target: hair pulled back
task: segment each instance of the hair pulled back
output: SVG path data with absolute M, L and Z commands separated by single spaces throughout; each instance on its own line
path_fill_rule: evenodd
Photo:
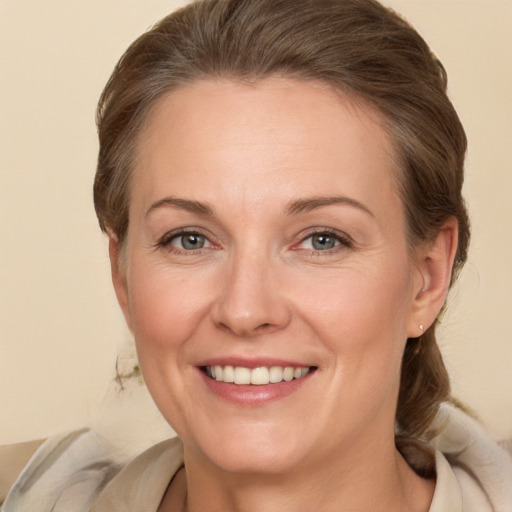
M 201 79 L 227 78 L 254 81 L 274 75 L 322 82 L 339 91 L 376 107 L 384 118 L 395 147 L 398 162 L 397 179 L 406 215 L 409 241 L 412 246 L 435 238 L 443 221 L 452 216 L 458 220 L 459 240 L 453 275 L 457 274 L 465 261 L 469 236 L 469 223 L 461 193 L 466 140 L 463 128 L 446 92 L 447 81 L 444 69 L 419 34 L 397 14 L 373 0 L 202 0 L 191 4 L 166 17 L 132 44 L 118 63 L 101 96 L 97 113 L 100 148 L 94 187 L 94 204 L 102 230 L 115 234 L 122 245 L 129 225 L 128 210 L 132 167 L 140 130 L 155 102 L 164 94 L 182 85 Z M 403 360 L 397 415 L 398 432 L 412 436 L 425 435 L 441 401 L 449 399 L 449 379 L 437 344 L 434 324 L 418 339 L 408 340 Z

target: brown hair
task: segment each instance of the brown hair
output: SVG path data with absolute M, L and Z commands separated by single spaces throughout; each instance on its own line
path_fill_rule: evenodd
M 434 238 L 444 220 L 453 215 L 459 222 L 459 244 L 454 267 L 454 277 L 465 262 L 469 237 L 469 223 L 461 193 L 466 140 L 463 128 L 446 92 L 446 72 L 417 32 L 397 14 L 373 0 L 203 0 L 191 4 L 166 17 L 132 44 L 118 63 L 101 96 L 97 113 L 100 147 L 94 190 L 94 202 L 101 229 L 115 233 L 122 245 L 128 228 L 129 189 L 133 158 L 141 126 L 157 99 L 170 90 L 198 79 L 222 77 L 255 81 L 272 75 L 283 75 L 298 79 L 319 81 L 376 107 L 386 120 L 399 160 L 398 179 L 407 219 L 409 240 L 412 245 Z M 418 339 L 409 339 L 404 354 L 396 422 L 400 433 L 417 436 L 425 434 L 440 402 L 449 399 L 449 379 L 436 342 L 434 324 Z

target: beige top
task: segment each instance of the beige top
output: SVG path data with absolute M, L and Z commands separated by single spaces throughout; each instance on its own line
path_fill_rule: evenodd
M 143 510 L 147 512 L 157 512 L 158 508 L 170 481 L 183 464 L 183 450 L 181 442 L 177 437 L 154 446 L 132 461 L 106 486 L 93 505 L 90 512 L 139 512 Z M 434 496 L 429 512 L 459 512 L 474 511 L 483 512 L 492 511 L 483 494 L 478 505 L 463 508 L 463 494 L 457 477 L 444 456 L 441 452 L 436 451 L 436 461 L 437 481 Z
M 48 439 L 37 451 L 10 490 L 1 510 L 7 512 L 156 512 L 170 482 L 183 463 L 183 447 L 179 438 L 172 438 L 154 445 L 129 461 L 119 455 L 120 446 L 126 446 L 126 438 L 106 437 L 106 430 L 86 429 Z M 412 441 L 398 448 L 411 466 L 421 470 L 429 468 L 435 469 L 437 477 L 434 495 L 429 512 L 512 512 L 512 460 L 509 453 L 487 436 L 480 425 L 462 411 L 449 404 L 442 404 L 432 426 L 438 433 L 426 450 Z

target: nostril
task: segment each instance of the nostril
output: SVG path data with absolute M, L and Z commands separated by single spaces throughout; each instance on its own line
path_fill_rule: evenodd
M 266 322 L 267 323 L 263 323 L 256 327 L 255 331 L 267 331 L 275 327 L 272 323 Z

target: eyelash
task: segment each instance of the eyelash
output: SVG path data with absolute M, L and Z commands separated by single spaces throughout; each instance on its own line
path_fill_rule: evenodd
M 353 241 L 344 233 L 339 232 L 339 231 L 327 228 L 322 228 L 318 229 L 314 229 L 305 236 L 302 236 L 298 242 L 292 247 L 296 251 L 307 251 L 319 257 L 332 255 L 339 252 L 347 249 L 353 247 Z M 329 249 L 320 250 L 316 249 L 306 249 L 297 247 L 309 239 L 311 239 L 316 235 L 323 235 L 334 240 L 337 244 L 335 246 Z
M 328 256 L 352 247 L 354 242 L 345 234 L 332 229 L 321 228 L 309 232 L 306 236 L 302 236 L 297 242 L 293 244 L 292 249 L 297 252 L 301 251 L 305 251 L 311 254 L 319 257 L 324 256 Z M 167 233 L 155 244 L 156 249 L 163 248 L 171 252 L 182 254 L 193 255 L 198 254 L 206 247 L 201 247 L 198 249 L 186 249 L 173 246 L 172 242 L 182 237 L 189 236 L 196 236 L 204 238 L 209 245 L 205 248 L 217 247 L 204 233 L 197 229 L 181 229 Z M 316 235 L 323 235 L 328 238 L 334 239 L 336 245 L 331 248 L 322 250 L 301 248 L 299 246 L 308 240 L 313 238 Z
M 171 252 L 181 253 L 185 254 L 190 255 L 198 254 L 204 247 L 197 249 L 192 249 L 188 250 L 183 248 L 176 247 L 172 245 L 172 242 L 182 237 L 189 236 L 196 236 L 204 238 L 205 240 L 210 246 L 215 246 L 206 235 L 199 230 L 195 229 L 181 229 L 166 234 L 156 243 L 155 248 L 163 248 Z

